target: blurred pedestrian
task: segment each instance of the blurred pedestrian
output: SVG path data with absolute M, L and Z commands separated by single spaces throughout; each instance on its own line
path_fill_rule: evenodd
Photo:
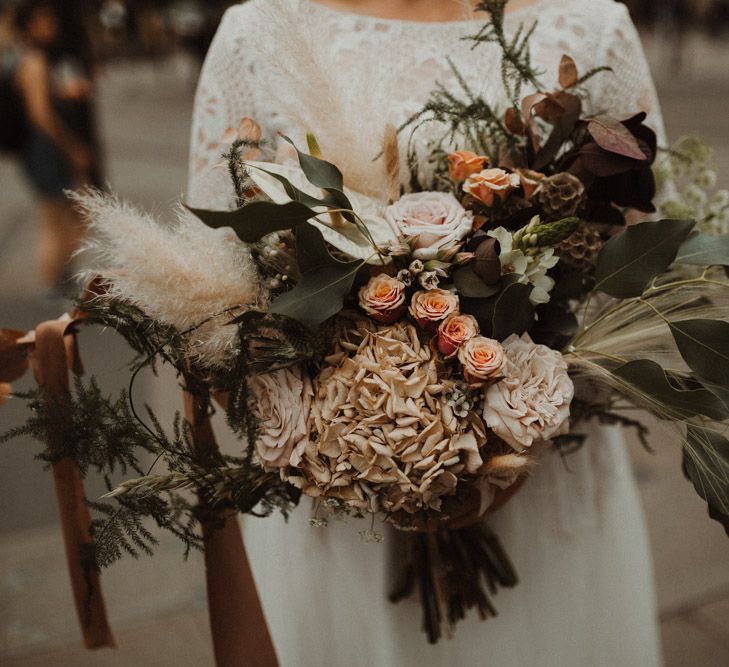
M 47 285 L 54 293 L 62 292 L 69 275 L 69 260 L 79 245 L 83 234 L 83 224 L 64 192 L 87 184 L 100 185 L 99 155 L 94 116 L 91 61 L 89 54 L 79 54 L 78 26 L 69 26 L 68 19 L 51 0 L 24 0 L 17 8 L 15 20 L 19 40 L 14 77 L 27 119 L 27 131 L 20 154 L 26 174 L 39 200 L 41 235 L 39 250 L 40 271 Z

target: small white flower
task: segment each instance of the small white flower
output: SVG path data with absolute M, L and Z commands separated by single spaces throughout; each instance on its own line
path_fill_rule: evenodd
M 521 250 L 513 248 L 513 235 L 502 226 L 489 232 L 488 235 L 498 240 L 500 248 L 500 260 L 503 274 L 515 273 L 521 275 L 520 282 L 524 284 L 531 284 L 534 288 L 530 296 L 530 300 L 534 305 L 548 303 L 550 299 L 550 293 L 555 284 L 553 279 L 547 275 L 547 271 L 557 265 L 559 259 L 551 248 L 533 255 L 527 255 Z

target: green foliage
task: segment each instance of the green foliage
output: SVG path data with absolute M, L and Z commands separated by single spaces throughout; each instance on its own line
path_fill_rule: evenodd
M 691 232 L 695 223 L 689 220 L 662 220 L 646 222 L 629 227 L 609 240 L 600 252 L 595 274 L 595 290 L 601 291 L 620 299 L 625 299 L 640 296 L 652 279 L 661 274 L 673 263 L 681 246 Z
M 365 261 L 342 262 L 332 256 L 327 247 L 322 234 L 315 226 L 307 224 L 300 227 L 297 231 L 297 254 L 301 276 L 296 286 L 273 301 L 269 309 L 271 313 L 290 317 L 308 326 L 314 327 L 324 322 L 342 309 L 344 299 L 352 289 L 357 272 L 365 265 Z
M 506 286 L 496 300 L 492 320 L 492 330 L 491 335 L 498 340 L 503 340 L 512 334 L 521 334 L 528 330 L 534 323 L 535 310 L 530 298 L 533 286 L 515 282 Z
M 715 386 L 720 389 L 725 397 L 729 388 L 729 323 L 724 321 L 703 319 L 692 319 L 668 323 L 677 346 L 685 362 L 702 382 L 707 383 L 711 388 Z
M 234 231 L 240 240 L 246 243 L 253 243 L 270 233 L 283 230 L 293 229 L 316 216 L 316 212 L 298 201 L 294 201 L 281 204 L 265 201 L 254 201 L 232 211 L 214 211 L 190 208 L 189 210 L 208 226 L 215 229 L 229 227 Z
M 729 536 L 729 440 L 714 430 L 689 423 L 687 430 L 686 444 L 684 448 L 684 471 L 692 482 L 697 492 L 707 502 L 710 517 L 721 523 Z
M 0 437 L 0 443 L 20 437 L 31 437 L 46 446 L 37 457 L 49 464 L 53 464 L 68 456 L 76 461 L 83 475 L 87 474 L 90 469 L 104 475 L 111 475 L 116 473 L 141 472 L 137 457 L 141 452 L 153 450 L 147 435 L 139 429 L 139 425 L 131 413 L 125 393 L 116 400 L 104 396 L 93 377 L 87 387 L 77 375 L 73 382 L 73 391 L 52 402 L 47 402 L 39 389 L 16 396 L 27 401 L 30 415 L 24 425 L 10 430 Z M 52 451 L 47 445 L 50 434 L 56 433 L 59 429 L 63 429 L 62 449 Z
M 676 258 L 676 262 L 682 264 L 705 267 L 712 266 L 729 266 L 729 235 L 712 235 L 699 232 L 693 232 L 680 248 Z
M 507 35 L 505 25 L 505 11 L 508 0 L 482 0 L 477 6 L 478 10 L 489 13 L 489 19 L 475 36 L 468 38 L 473 40 L 476 46 L 480 44 L 497 44 L 502 52 L 501 73 L 503 85 L 512 104 L 517 108 L 520 103 L 523 89 L 526 84 L 540 90 L 539 73 L 533 65 L 529 48 L 529 42 L 536 28 L 536 23 L 526 30 L 522 24 L 510 39 Z
M 677 377 L 667 374 L 661 366 L 647 358 L 630 362 L 620 366 L 612 371 L 613 376 L 626 383 L 643 395 L 647 396 L 652 404 L 660 406 L 659 416 L 669 416 L 673 419 L 680 420 L 702 415 L 711 419 L 722 420 L 729 417 L 729 410 L 719 398 L 703 387 L 682 387 Z

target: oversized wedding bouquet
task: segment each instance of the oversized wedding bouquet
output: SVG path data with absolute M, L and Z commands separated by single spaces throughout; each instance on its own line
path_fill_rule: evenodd
M 503 29 L 503 2 L 484 3 L 492 19 L 473 40 L 502 46 L 504 82 L 512 106 L 498 111 L 463 85 L 462 96 L 439 88 L 419 115 L 371 141 L 388 193 L 363 191 L 324 156 L 313 127 L 306 151 L 292 142 L 290 159 L 262 161 L 266 146 L 253 119 L 244 119 L 225 157 L 238 203 L 232 211 L 180 210 L 176 221 L 166 226 L 113 199 L 92 193 L 78 196 L 92 223 L 88 275 L 95 280 L 81 306 L 88 320 L 117 328 L 143 357 L 135 372 L 159 357 L 175 366 L 204 418 L 217 400 L 243 442 L 239 457 L 190 455 L 191 418 L 171 437 L 138 417 L 130 396 L 113 405 L 79 381 L 71 398 L 103 453 L 90 453 L 76 440 L 72 454 L 104 472 L 116 463 L 140 471 L 109 494 L 120 504 L 96 503 L 107 516 L 97 524 L 97 561 L 102 564 L 150 542 L 138 519 L 147 514 L 194 545 L 197 515 L 183 491 L 195 487 L 207 506 L 263 515 L 311 499 L 313 525 L 322 526 L 335 515 L 381 519 L 403 532 L 407 553 L 394 600 L 418 588 L 425 609 L 424 626 L 432 642 L 474 606 L 483 617 L 495 613 L 488 594 L 516 583 L 516 573 L 483 519 L 517 492 L 546 448 L 582 446 L 581 425 L 589 419 L 646 429 L 623 411 L 635 405 L 664 419 L 683 443 L 685 471 L 715 517 L 729 529 L 729 381 L 728 236 L 716 220 L 665 219 L 636 222 L 636 212 L 655 213 L 657 140 L 643 113 L 618 118 L 584 110 L 583 84 L 600 70 L 581 75 L 567 55 L 559 65 L 559 90 L 520 96 L 524 87 L 543 91 L 529 59 L 527 32 L 507 41 Z M 424 122 L 443 130 L 423 160 L 411 138 Z M 171 467 L 170 473 L 140 469 L 136 451 L 151 451 Z M 370 523 L 364 538 L 381 539 Z

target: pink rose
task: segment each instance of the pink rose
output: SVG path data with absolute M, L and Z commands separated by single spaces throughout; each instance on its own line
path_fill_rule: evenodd
M 448 164 L 449 174 L 452 179 L 457 182 L 465 181 L 468 177 L 485 169 L 490 162 L 488 157 L 484 156 L 480 156 L 470 151 L 458 151 L 448 155 Z
M 436 330 L 439 324 L 449 316 L 459 311 L 459 300 L 457 295 L 445 290 L 436 288 L 431 290 L 417 292 L 413 295 L 409 311 L 412 316 L 421 327 L 430 331 Z
M 520 179 L 518 174 L 508 172 L 499 168 L 490 168 L 482 171 L 476 174 L 471 175 L 463 185 L 463 190 L 487 206 L 493 206 L 495 198 L 504 201 L 512 191 L 520 185 Z
M 374 277 L 364 286 L 359 290 L 359 304 L 363 311 L 373 319 L 382 323 L 391 323 L 397 320 L 405 310 L 405 284 L 398 279 L 383 273 Z
M 419 192 L 405 195 L 399 200 L 388 207 L 385 213 L 386 218 L 410 244 L 413 250 L 413 258 L 427 260 L 436 258 L 439 251 L 459 246 L 463 238 L 471 232 L 473 224 L 471 214 L 466 211 L 452 194 L 441 192 Z
M 503 370 L 506 359 L 504 350 L 499 342 L 480 336 L 476 336 L 469 339 L 458 351 L 458 358 L 462 365 L 466 381 L 473 385 L 481 385 L 503 376 Z
M 438 330 L 438 338 L 437 343 L 439 351 L 447 358 L 454 356 L 462 345 L 479 333 L 479 327 L 475 318 L 470 315 L 465 315 L 455 314 L 450 316 L 442 322 Z

